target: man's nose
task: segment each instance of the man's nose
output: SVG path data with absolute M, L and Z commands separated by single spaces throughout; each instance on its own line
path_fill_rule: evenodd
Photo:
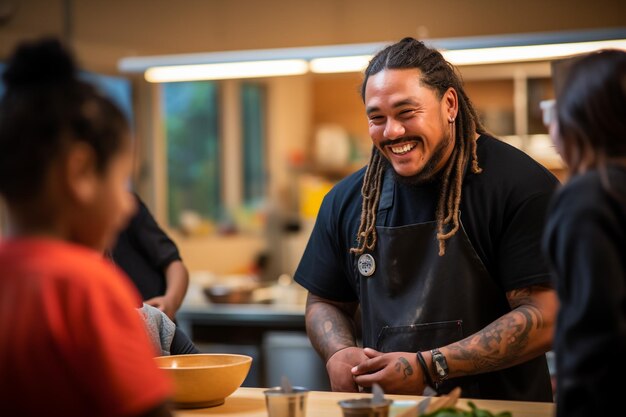
M 405 135 L 405 129 L 402 123 L 396 120 L 389 118 L 386 123 L 384 131 L 384 135 L 386 139 L 397 139 Z

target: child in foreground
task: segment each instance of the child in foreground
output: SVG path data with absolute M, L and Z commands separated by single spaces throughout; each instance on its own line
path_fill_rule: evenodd
M 120 110 L 88 84 L 77 79 L 77 69 L 70 55 L 58 41 L 48 39 L 21 45 L 10 59 L 3 78 L 7 90 L 0 104 L 0 195 L 6 204 L 9 220 L 9 234 L 0 246 L 0 414 L 27 416 L 169 416 L 167 401 L 171 393 L 170 383 L 153 362 L 154 351 L 136 309 L 138 294 L 129 281 L 101 255 L 127 221 L 134 209 L 133 196 L 127 191 L 132 159 L 129 126 Z

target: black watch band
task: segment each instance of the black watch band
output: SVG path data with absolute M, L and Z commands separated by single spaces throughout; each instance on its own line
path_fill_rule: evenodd
M 449 371 L 447 362 L 445 356 L 437 349 L 432 349 L 431 352 L 433 369 L 437 378 L 436 385 L 440 385 L 443 381 L 447 379 L 449 375 Z

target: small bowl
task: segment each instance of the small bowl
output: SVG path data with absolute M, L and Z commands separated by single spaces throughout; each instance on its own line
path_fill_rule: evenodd
M 248 374 L 252 361 L 250 356 L 234 354 L 190 354 L 184 355 L 160 356 L 155 358 L 158 367 L 164 370 L 172 379 L 174 387 L 174 401 L 177 408 L 203 408 L 217 406 L 223 404 L 226 398 L 239 388 Z
M 205 295 L 212 303 L 223 304 L 244 304 L 252 302 L 254 288 L 250 286 L 244 286 L 238 287 L 226 285 L 218 285 L 220 284 L 207 287 L 204 288 Z
M 279 417 L 283 416 L 296 417 L 304 417 L 306 413 L 306 402 L 309 391 L 307 388 L 296 386 L 292 388 L 291 392 L 287 392 L 281 387 L 274 387 L 263 391 L 266 401 L 266 406 L 269 417 Z
M 344 417 L 388 417 L 390 405 L 394 402 L 390 399 L 386 399 L 381 403 L 373 403 L 372 398 L 360 398 L 358 399 L 348 399 L 339 401 L 338 403 L 342 410 Z

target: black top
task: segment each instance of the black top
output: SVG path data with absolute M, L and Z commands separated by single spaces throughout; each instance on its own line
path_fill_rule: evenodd
M 172 262 L 181 259 L 177 246 L 159 226 L 148 209 L 136 194 L 138 209 L 126 228 L 120 234 L 111 254 L 115 263 L 121 267 L 136 285 L 144 300 L 163 295 L 166 289 L 164 270 Z
M 542 257 L 540 243 L 547 207 L 558 181 L 549 171 L 518 149 L 487 135 L 482 135 L 478 140 L 477 152 L 479 164 L 484 171 L 480 174 L 467 173 L 463 185 L 460 209 L 462 222 L 473 246 L 491 275 L 504 291 L 550 282 L 548 268 Z M 353 256 L 348 250 L 356 245 L 356 236 L 359 225 L 362 200 L 360 193 L 365 170 L 364 168 L 337 183 L 324 199 L 311 236 L 295 274 L 295 280 L 315 295 L 337 301 L 357 301 L 358 295 L 355 285 L 360 276 L 353 266 Z M 435 211 L 438 198 L 439 182 L 424 185 L 412 186 L 396 183 L 392 203 L 384 226 L 395 227 L 435 220 Z
M 622 388 L 623 384 L 609 381 L 620 381 L 626 372 L 626 168 L 610 167 L 607 173 L 612 193 L 603 188 L 600 174 L 596 170 L 572 178 L 555 196 L 550 208 L 544 239 L 544 247 L 555 273 L 556 285 L 560 301 L 554 344 L 557 368 L 557 416 L 568 416 L 611 415 L 617 401 L 623 395 Z

